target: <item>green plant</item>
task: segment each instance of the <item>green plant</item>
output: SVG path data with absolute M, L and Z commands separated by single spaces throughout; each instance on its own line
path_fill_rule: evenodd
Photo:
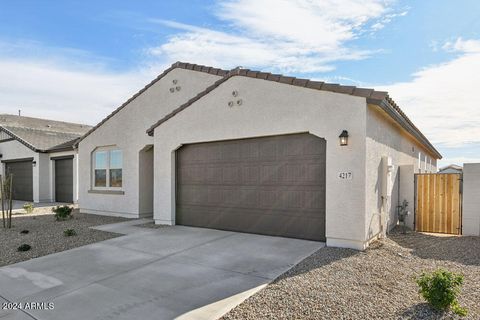
M 29 230 L 23 230 L 19 232 L 22 234 L 28 234 L 29 232 Z
M 437 310 L 446 311 L 450 309 L 455 313 L 464 317 L 467 313 L 467 309 L 460 307 L 457 298 L 460 293 L 463 282 L 463 275 L 447 271 L 448 270 L 439 269 L 431 273 L 423 273 L 416 281 L 419 287 L 419 292 L 427 302 Z
M 54 216 L 56 220 L 57 221 L 66 220 L 72 217 L 71 214 L 73 209 L 70 207 L 66 205 L 62 206 L 59 206 L 52 208 L 52 210 L 55 214 Z
M 28 203 L 28 202 L 23 205 L 23 208 L 27 214 L 29 214 L 33 212 L 34 208 L 34 207 L 33 203 Z
M 31 249 L 31 246 L 27 244 L 23 244 L 21 245 L 16 249 L 21 252 L 28 251 Z
M 75 236 L 77 234 L 75 230 L 73 229 L 67 229 L 64 231 L 64 235 L 68 237 L 73 236 Z

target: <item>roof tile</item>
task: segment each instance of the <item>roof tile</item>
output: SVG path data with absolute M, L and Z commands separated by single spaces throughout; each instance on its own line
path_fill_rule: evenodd
M 257 78 L 266 80 L 270 74 L 271 73 L 263 72 L 258 72 L 257 74 Z
M 375 90 L 371 89 L 363 88 L 358 88 L 358 87 L 354 89 L 353 94 L 354 95 L 362 97 L 370 97 L 371 93 Z
M 308 79 L 301 79 L 295 78 L 297 79 L 294 79 L 292 84 L 297 86 L 304 87 L 306 86 L 309 81 Z
M 324 84 L 324 82 L 318 81 L 309 81 L 306 85 L 307 88 L 315 89 L 320 90 Z
M 277 74 L 268 74 L 266 81 L 267 80 L 272 81 L 276 81 L 278 82 L 281 76 Z
M 296 77 L 291 77 L 281 76 L 279 80 L 279 82 L 287 84 L 292 84 L 295 78 Z
M 383 91 L 373 91 L 370 96 L 371 99 L 380 100 L 384 100 L 388 95 L 388 93 Z

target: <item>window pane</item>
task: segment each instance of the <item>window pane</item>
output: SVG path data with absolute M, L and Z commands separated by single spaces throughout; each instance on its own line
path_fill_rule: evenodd
M 106 169 L 107 167 L 107 152 L 105 151 L 98 151 L 96 152 L 95 153 L 95 169 Z
M 111 150 L 110 153 L 110 168 L 113 169 L 121 169 L 122 167 L 122 151 L 120 150 Z
M 95 169 L 95 180 L 94 182 L 96 187 L 106 187 L 106 170 L 104 169 Z
M 122 187 L 122 169 L 110 169 L 110 187 Z

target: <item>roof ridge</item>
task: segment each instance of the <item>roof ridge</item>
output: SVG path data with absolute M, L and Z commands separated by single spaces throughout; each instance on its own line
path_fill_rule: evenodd
M 0 131 L 4 131 L 5 132 L 9 135 L 11 136 L 18 141 L 23 144 L 27 147 L 35 152 L 42 152 L 43 150 L 38 149 L 33 145 L 29 142 L 20 137 L 16 134 L 9 130 L 3 126 L 0 126 Z
M 91 127 L 91 126 L 86 124 L 73 122 L 58 120 L 44 118 L 25 116 L 19 116 L 15 114 L 2 113 L 1 115 L 0 113 L 0 120 L 4 117 L 9 117 L 16 118 L 20 120 L 23 118 L 24 119 L 40 120 L 40 121 L 47 122 L 73 125 L 87 127 Z M 7 120 L 9 119 L 4 119 Z
M 177 68 L 202 72 L 223 77 L 225 77 L 230 71 L 226 70 L 209 66 L 194 64 L 186 62 L 176 61 L 155 78 L 136 93 L 129 98 L 116 109 L 94 126 L 88 131 L 75 143 L 75 147 L 85 138 L 92 133 L 117 113 L 119 112 L 131 102 L 165 76 L 171 71 Z
M 81 136 L 85 133 L 77 132 L 68 132 L 60 130 L 52 130 L 41 128 L 35 128 L 24 126 L 18 126 L 6 125 L 0 124 L 0 127 L 3 127 L 8 129 L 11 128 L 27 130 L 34 131 L 38 131 L 50 133 L 56 133 L 79 136 Z
M 154 129 L 164 122 L 171 118 L 210 92 L 233 76 L 242 76 L 277 82 L 305 88 L 344 94 L 366 98 L 365 102 L 381 106 L 386 102 L 391 110 L 397 113 L 408 125 L 404 129 L 411 133 L 425 146 L 434 154 L 441 159 L 441 155 L 425 136 L 413 123 L 393 100 L 386 91 L 378 91 L 374 89 L 343 85 L 333 83 L 329 83 L 302 78 L 298 78 L 290 76 L 285 76 L 281 74 L 274 74 L 267 72 L 256 71 L 244 68 L 237 67 L 229 71 L 226 75 L 186 102 L 153 124 L 146 132 L 148 135 L 152 136 Z M 408 126 L 413 129 L 409 130 Z

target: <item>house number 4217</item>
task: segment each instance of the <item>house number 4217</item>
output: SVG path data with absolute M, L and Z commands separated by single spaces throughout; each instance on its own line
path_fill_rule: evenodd
M 342 180 L 351 180 L 353 179 L 353 175 L 352 172 L 348 171 L 344 172 L 339 172 L 338 174 L 338 178 Z

